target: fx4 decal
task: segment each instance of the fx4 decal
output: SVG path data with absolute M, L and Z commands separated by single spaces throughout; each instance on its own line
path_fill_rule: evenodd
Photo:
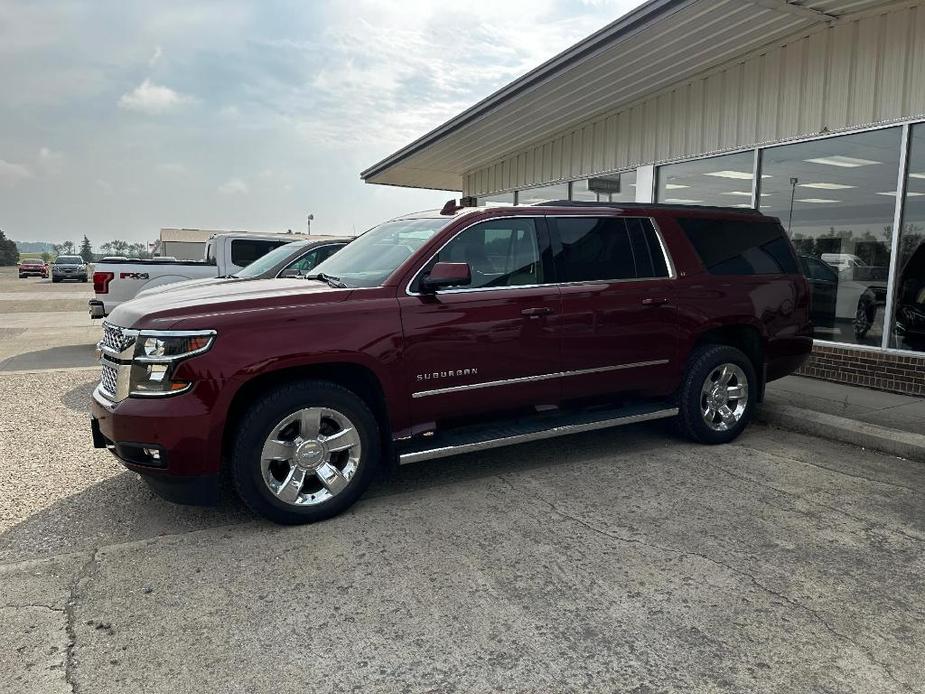
M 124 272 L 120 274 L 120 279 L 145 280 L 149 279 L 149 273 L 140 273 Z

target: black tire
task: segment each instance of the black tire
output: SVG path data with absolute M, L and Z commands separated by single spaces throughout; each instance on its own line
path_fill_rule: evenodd
M 865 337 L 873 325 L 876 318 L 876 304 L 872 301 L 862 296 L 858 303 L 855 319 L 853 323 L 855 336 L 856 338 L 860 339 Z
M 754 366 L 751 361 L 741 350 L 725 345 L 704 345 L 695 349 L 691 354 L 678 396 L 679 413 L 676 419 L 678 429 L 683 435 L 696 442 L 707 444 L 720 444 L 730 442 L 739 436 L 751 419 L 755 406 L 758 387 Z M 747 381 L 748 391 L 744 406 L 744 410 L 736 423 L 723 431 L 716 430 L 708 425 L 701 408 L 704 396 L 702 389 L 707 379 L 716 369 L 725 364 L 736 365 L 744 374 Z
M 58 278 L 54 278 L 53 276 L 52 281 L 52 283 L 56 283 L 60 282 L 60 279 Z
M 333 517 L 350 507 L 363 493 L 374 478 L 382 459 L 379 427 L 375 417 L 363 400 L 351 391 L 333 383 L 317 380 L 306 380 L 274 388 L 256 400 L 240 421 L 231 450 L 230 467 L 232 481 L 239 496 L 252 511 L 276 523 L 290 525 L 316 522 Z M 330 499 L 314 506 L 298 506 L 286 503 L 275 497 L 263 480 L 260 458 L 264 443 L 277 424 L 294 412 L 307 407 L 322 407 L 334 409 L 346 416 L 354 426 L 359 437 L 362 451 L 356 471 L 345 487 Z

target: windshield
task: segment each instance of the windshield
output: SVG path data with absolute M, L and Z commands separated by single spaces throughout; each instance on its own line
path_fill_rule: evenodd
M 83 264 L 82 258 L 78 256 L 58 256 L 55 261 L 55 263 L 60 264 Z
M 314 268 L 312 275 L 323 274 L 337 278 L 349 287 L 378 287 L 404 261 L 453 219 L 445 218 L 408 219 L 386 222 L 367 231 L 335 254 Z
M 241 270 L 235 273 L 233 277 L 244 278 L 254 278 L 270 270 L 280 263 L 286 260 L 294 253 L 307 245 L 308 242 L 303 241 L 289 243 L 278 247 L 260 257 Z

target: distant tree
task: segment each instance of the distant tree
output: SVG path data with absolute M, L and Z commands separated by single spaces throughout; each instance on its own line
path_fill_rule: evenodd
M 0 266 L 5 266 L 16 265 L 19 260 L 19 252 L 15 242 L 7 238 L 2 230 L 0 230 Z
M 94 261 L 94 255 L 92 249 L 91 244 L 88 238 L 84 234 L 81 244 L 79 253 L 83 260 L 88 263 Z
M 41 257 L 44 262 L 47 263 L 51 260 L 51 255 L 48 251 L 44 251 L 41 253 Z
M 135 257 L 143 259 L 151 257 L 151 253 L 148 249 L 148 245 L 144 242 L 136 242 L 128 245 L 128 256 Z
M 65 241 L 61 243 L 52 245 L 57 256 L 58 255 L 70 255 L 74 254 L 74 250 L 75 244 L 71 241 Z

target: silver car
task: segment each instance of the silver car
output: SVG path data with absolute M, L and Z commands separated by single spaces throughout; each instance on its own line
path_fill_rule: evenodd
M 76 255 L 60 255 L 52 262 L 51 272 L 52 282 L 56 283 L 66 279 L 76 280 L 84 282 L 88 282 L 88 270 L 87 265 L 81 257 Z

